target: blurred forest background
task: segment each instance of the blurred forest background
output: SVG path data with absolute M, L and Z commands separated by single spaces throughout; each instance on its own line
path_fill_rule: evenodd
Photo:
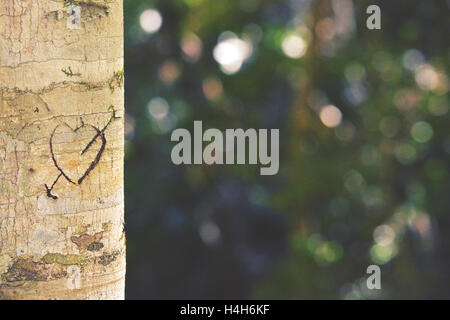
M 125 0 L 126 130 L 126 226 L 128 242 L 127 299 L 220 298 L 329 299 L 450 298 L 450 195 L 449 163 L 450 143 L 449 116 L 449 1 L 443 0 L 315 0 Z M 170 158 L 171 149 L 170 134 L 177 127 L 192 129 L 194 120 L 203 120 L 203 128 L 280 128 L 280 173 L 275 176 L 259 176 L 259 166 L 173 165 Z M 381 265 L 383 290 L 366 290 L 366 268 L 372 264 Z M 382 30 L 368 30 L 366 7 L 375 3 L 381 7 Z

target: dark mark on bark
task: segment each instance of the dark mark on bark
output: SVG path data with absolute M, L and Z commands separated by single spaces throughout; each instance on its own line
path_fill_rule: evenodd
M 55 200 L 56 200 L 58 199 L 59 198 L 51 193 L 55 185 L 59 179 L 62 175 L 62 173 L 60 173 L 50 188 L 49 188 L 46 183 L 45 185 L 46 191 L 47 192 L 47 196 Z
M 81 73 L 74 73 L 69 65 L 68 69 L 63 69 L 65 68 L 61 69 L 61 70 L 65 75 L 69 77 L 76 76 L 81 76 Z M 73 22 L 75 23 L 75 19 Z M 74 14 L 73 12 L 72 14 Z
M 86 250 L 93 251 L 97 251 L 103 248 L 103 243 L 100 242 L 103 236 L 103 231 L 90 235 L 86 234 L 88 233 L 81 234 L 80 236 L 73 236 L 71 237 L 71 241 L 76 244 L 79 250 L 82 251 Z
M 94 126 L 90 125 L 97 133 L 93 138 L 82 151 L 81 154 L 82 155 L 89 150 L 89 149 L 97 139 L 99 137 L 101 138 L 102 144 L 99 151 L 97 155 L 81 178 L 78 179 L 77 183 L 71 180 L 68 176 L 57 163 L 53 149 L 53 137 L 56 131 L 57 127 L 56 127 L 51 135 L 49 143 L 51 156 L 54 164 L 60 173 L 53 183 L 50 188 L 46 183 L 45 185 L 47 196 L 57 201 L 58 197 L 52 194 L 52 190 L 62 175 L 71 184 L 75 184 L 81 185 L 90 173 L 98 165 L 105 150 L 107 141 L 105 137 L 105 131 L 113 120 L 120 118 L 117 117 L 113 106 L 111 105 L 109 108 L 113 113 L 107 124 L 106 124 L 102 130 Z M 81 118 L 82 125 L 74 130 L 75 132 L 86 125 Z
M 55 166 L 60 172 L 63 177 L 69 182 L 73 184 L 75 184 L 64 172 L 59 166 L 56 160 L 53 149 L 53 138 L 56 131 L 57 127 L 56 127 L 53 132 L 50 138 L 50 151 L 53 162 Z M 59 178 L 59 176 L 58 176 L 53 185 L 54 186 Z
M 120 253 L 120 252 L 116 250 L 110 253 L 106 253 L 99 257 L 98 263 L 104 266 L 106 266 L 110 264 L 114 261 L 116 260 Z
M 102 140 L 102 144 L 100 150 L 97 155 L 96 157 L 90 165 L 86 172 L 83 175 L 78 181 L 78 184 L 81 185 L 84 180 L 89 174 L 98 164 L 103 154 L 107 142 L 103 131 L 100 131 L 98 128 L 94 127 L 98 132 L 97 137 L 100 136 Z M 85 150 L 87 150 L 92 144 L 95 140 L 94 138 Z M 80 154 L 84 154 L 85 151 L 84 151 Z
M 88 251 L 97 251 L 101 250 L 104 246 L 103 243 L 99 242 L 94 242 L 90 244 L 87 248 Z

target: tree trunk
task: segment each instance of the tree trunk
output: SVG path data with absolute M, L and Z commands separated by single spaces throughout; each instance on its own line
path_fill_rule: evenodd
M 122 0 L 1 0 L 0 5 L 0 299 L 124 299 L 125 245 L 123 210 L 123 27 Z

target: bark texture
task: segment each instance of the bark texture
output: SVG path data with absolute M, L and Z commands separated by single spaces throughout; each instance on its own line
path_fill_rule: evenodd
M 0 299 L 124 299 L 125 239 L 123 227 L 123 28 L 122 0 L 1 0 L 0 5 Z

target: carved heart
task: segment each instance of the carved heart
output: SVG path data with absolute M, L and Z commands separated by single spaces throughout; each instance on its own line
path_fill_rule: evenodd
M 98 163 L 102 155 L 105 148 L 106 140 L 102 131 L 95 127 L 90 125 L 84 125 L 74 130 L 67 125 L 63 124 L 56 127 L 50 139 L 50 148 L 54 164 L 65 178 L 70 182 L 74 184 L 81 184 Z

